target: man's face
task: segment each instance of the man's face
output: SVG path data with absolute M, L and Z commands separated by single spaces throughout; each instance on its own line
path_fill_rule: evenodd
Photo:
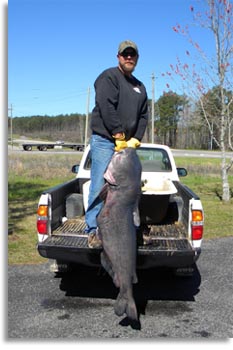
M 117 55 L 120 69 L 127 75 L 130 75 L 133 71 L 136 65 L 138 60 L 138 56 L 136 52 L 133 48 L 126 48 L 122 53 Z

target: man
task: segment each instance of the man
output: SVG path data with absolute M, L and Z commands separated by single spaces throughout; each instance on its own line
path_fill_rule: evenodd
M 86 221 L 86 231 L 88 234 L 88 244 L 90 248 L 94 248 L 101 247 L 101 242 L 98 237 L 97 232 L 97 224 L 96 219 L 101 209 L 103 204 L 101 200 L 97 198 L 104 184 L 104 173 L 115 151 L 117 152 L 127 147 L 139 147 L 146 128 L 148 119 L 147 96 L 146 90 L 142 82 L 135 78 L 132 74 L 137 64 L 139 56 L 137 45 L 131 41 L 127 40 L 120 43 L 117 56 L 118 60 L 118 67 L 110 68 L 101 73 L 94 83 L 95 91 L 96 95 L 95 100 L 95 106 L 92 112 L 91 125 L 92 134 L 90 142 L 91 152 L 91 181 L 88 202 L 88 206 L 85 217 Z

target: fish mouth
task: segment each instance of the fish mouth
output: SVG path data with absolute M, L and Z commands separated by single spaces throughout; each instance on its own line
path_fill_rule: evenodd
M 104 175 L 104 179 L 111 185 L 116 185 L 116 181 L 113 175 L 112 176 L 112 172 L 108 169 L 107 169 Z

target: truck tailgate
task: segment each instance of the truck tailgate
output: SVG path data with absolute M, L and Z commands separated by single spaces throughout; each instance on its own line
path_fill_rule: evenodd
M 161 226 L 152 226 L 146 244 L 139 244 L 137 248 L 137 268 L 147 268 L 157 266 L 168 266 L 177 267 L 191 265 L 195 260 L 197 253 L 192 247 L 187 238 L 185 238 L 184 228 L 180 225 L 165 225 Z M 70 262 L 93 266 L 100 266 L 100 253 L 103 249 L 89 249 L 87 243 L 87 236 L 84 232 L 85 224 L 83 220 L 71 219 L 68 220 L 56 230 L 54 231 L 52 236 L 48 237 L 45 241 L 38 244 L 38 250 L 41 256 L 65 262 Z

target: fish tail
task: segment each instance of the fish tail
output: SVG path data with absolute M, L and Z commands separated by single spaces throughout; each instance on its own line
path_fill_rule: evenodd
M 129 319 L 130 318 L 132 320 L 138 320 L 137 308 L 136 307 L 135 303 L 133 299 L 132 299 L 128 301 L 126 309 L 126 313 Z
M 119 294 L 116 301 L 114 306 L 114 310 L 117 316 L 122 316 L 125 312 L 129 319 L 134 320 L 138 320 L 138 318 L 137 309 L 133 298 L 126 298 L 121 295 Z

